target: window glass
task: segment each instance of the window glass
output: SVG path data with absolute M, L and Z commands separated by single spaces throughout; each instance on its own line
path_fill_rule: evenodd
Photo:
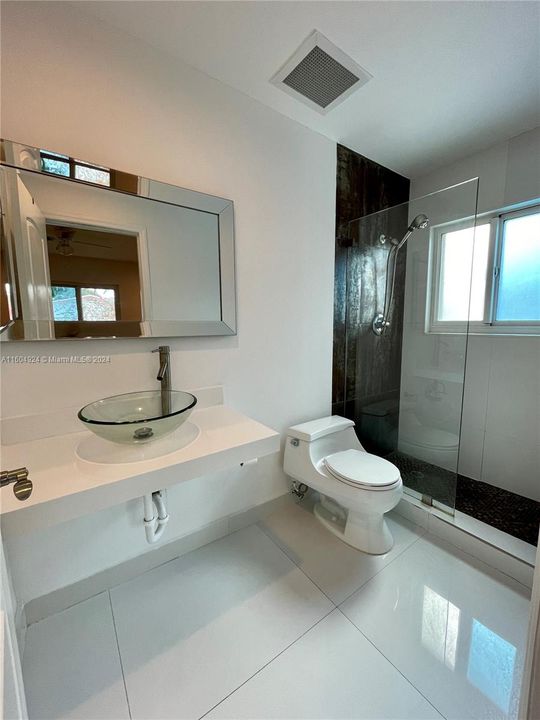
M 107 170 L 103 170 L 96 168 L 79 165 L 75 165 L 75 177 L 76 179 L 97 184 L 108 186 L 110 185 L 110 174 Z
M 69 163 L 61 160 L 57 160 L 46 157 L 42 157 L 41 162 L 42 170 L 46 172 L 52 173 L 63 176 L 70 177 L 70 168 Z
M 81 301 L 83 321 L 116 321 L 116 293 L 114 289 L 94 288 L 81 288 Z
M 51 290 L 52 296 L 53 317 L 55 321 L 79 321 L 76 294 L 76 290 L 74 287 L 52 286 Z
M 439 284 L 439 296 L 437 321 L 466 321 L 469 317 L 470 321 L 482 321 L 484 317 L 485 290 L 489 255 L 490 224 L 483 224 L 478 226 L 447 232 L 442 235 L 440 248 L 441 258 Z M 471 259 L 472 261 L 472 281 L 471 278 Z
M 503 234 L 499 286 L 496 315 L 496 321 L 540 321 L 540 212 L 523 216 L 506 219 L 503 224 Z

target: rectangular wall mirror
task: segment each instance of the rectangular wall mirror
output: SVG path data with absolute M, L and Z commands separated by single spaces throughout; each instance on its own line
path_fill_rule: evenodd
M 2 140 L 0 180 L 2 286 L 0 295 L 2 340 L 29 340 L 226 335 L 236 334 L 236 309 L 233 202 L 140 177 L 35 147 Z

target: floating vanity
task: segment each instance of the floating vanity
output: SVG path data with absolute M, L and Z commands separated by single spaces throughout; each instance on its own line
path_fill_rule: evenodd
M 2 447 L 2 466 L 9 467 L 27 466 L 34 489 L 30 497 L 22 502 L 16 498 L 9 485 L 0 490 L 2 525 L 14 533 L 42 528 L 75 518 L 196 478 L 205 476 L 278 451 L 280 446 L 279 433 L 260 423 L 222 404 L 221 388 L 195 392 L 203 401 L 193 410 L 188 421 L 170 436 L 156 442 L 134 446 L 109 443 L 86 430 L 26 441 Z
M 9 312 L 0 325 L 4 348 L 26 341 L 72 342 L 75 359 L 87 340 L 225 336 L 237 334 L 233 202 L 73 158 L 61 153 L 0 139 L 0 189 L 6 232 L 1 233 L 0 242 L 8 279 L 0 289 Z M 137 498 L 144 498 L 144 524 L 169 519 L 160 490 L 225 469 L 278 451 L 279 433 L 225 406 L 221 388 L 196 389 L 193 395 L 172 388 L 169 345 L 160 345 L 156 379 L 162 387 L 100 399 L 98 376 L 87 367 L 78 382 L 93 390 L 89 406 L 55 409 L 50 414 L 2 419 L 2 468 L 4 472 L 0 503 L 3 527 L 10 532 L 26 532 L 80 517 Z M 35 352 L 34 344 L 28 363 L 48 356 L 51 350 Z

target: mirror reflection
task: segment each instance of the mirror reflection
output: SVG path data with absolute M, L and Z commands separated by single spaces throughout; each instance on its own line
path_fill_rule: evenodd
M 51 300 L 55 337 L 76 337 L 82 333 L 95 336 L 107 335 L 107 329 L 101 323 L 120 323 L 117 334 L 135 336 L 139 334 L 139 325 L 143 319 L 141 299 L 142 295 L 137 244 L 137 235 L 117 232 L 106 232 L 89 228 L 46 224 L 48 262 L 50 274 Z
M 46 151 L 33 156 L 25 146 L 24 164 L 35 169 L 1 167 L 1 199 L 4 212 L 2 253 L 9 261 L 2 264 L 2 328 L 7 328 L 1 339 L 18 340 L 229 334 L 234 334 L 234 271 L 232 221 L 232 202 L 188 191 Z M 14 268 L 14 278 L 6 277 L 11 263 Z

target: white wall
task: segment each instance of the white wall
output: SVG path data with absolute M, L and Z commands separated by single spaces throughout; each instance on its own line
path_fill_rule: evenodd
M 540 337 L 512 336 L 485 336 L 471 335 L 468 340 L 459 471 L 468 476 L 540 501 Z M 479 191 L 478 212 L 487 212 L 540 197 L 540 127 L 413 182 L 410 196 L 416 198 L 475 176 L 479 176 Z
M 237 286 L 239 331 L 236 337 L 171 340 L 173 385 L 180 388 L 224 384 L 228 404 L 279 430 L 330 411 L 334 245 L 335 151 L 334 143 L 199 72 L 81 13 L 82 3 L 6 2 L 2 4 L 2 136 L 200 191 L 235 200 Z M 17 345 L 19 354 L 112 354 L 111 365 L 2 365 L 2 410 L 4 417 L 43 412 L 78 405 L 109 394 L 156 386 L 156 357 L 149 352 L 157 344 L 156 340 L 91 341 L 78 345 L 67 342 Z M 146 551 L 139 504 L 135 502 L 33 535 L 5 538 L 18 597 L 26 601 Z M 277 455 L 252 468 L 187 482 L 171 494 L 169 540 L 222 516 L 273 498 L 287 490 Z M 14 344 L 3 352 L 14 353 Z

